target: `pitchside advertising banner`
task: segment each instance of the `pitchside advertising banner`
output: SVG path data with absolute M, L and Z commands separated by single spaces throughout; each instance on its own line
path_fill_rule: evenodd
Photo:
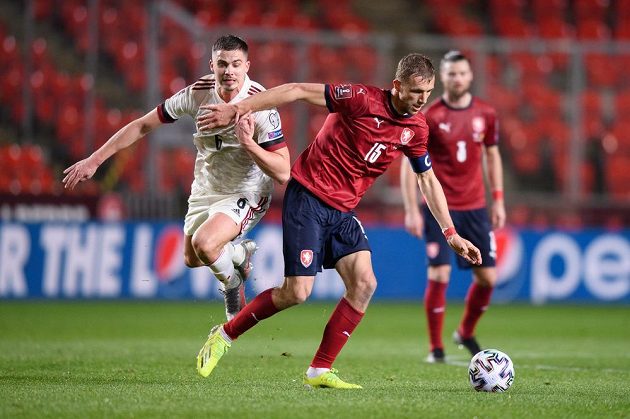
M 188 269 L 183 263 L 183 233 L 178 223 L 0 223 L 0 298 L 9 299 L 49 298 L 54 299 L 220 299 L 217 282 L 207 268 Z M 578 232 L 514 230 L 505 229 L 497 233 L 499 283 L 493 298 L 495 302 L 528 301 L 539 304 L 558 301 L 630 303 L 630 230 L 615 231 L 587 230 Z M 379 283 L 375 299 L 421 300 L 427 277 L 424 242 L 411 237 L 404 230 L 388 228 L 368 228 L 367 232 L 373 251 L 373 264 Z M 249 237 L 257 241 L 260 247 L 253 260 L 255 266 L 252 278 L 247 284 L 247 295 L 251 297 L 270 287 L 281 284 L 283 275 L 282 234 L 280 226 L 267 224 L 256 227 Z M 311 299 L 338 299 L 345 288 L 335 270 L 326 270 L 317 277 Z M 463 299 L 470 282 L 470 272 L 454 268 L 448 298 Z

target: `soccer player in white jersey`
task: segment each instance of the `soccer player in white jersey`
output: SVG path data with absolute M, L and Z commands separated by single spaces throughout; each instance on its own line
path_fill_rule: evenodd
M 252 240 L 245 240 L 236 245 L 231 242 L 248 231 L 260 220 L 269 207 L 274 180 L 281 184 L 287 183 L 290 175 L 290 156 L 282 133 L 280 117 L 275 109 L 245 114 L 230 126 L 207 130 L 197 130 L 192 137 L 198 150 L 184 228 L 185 238 L 185 264 L 190 267 L 208 266 L 221 283 L 226 305 L 226 315 L 228 320 L 237 314 L 244 303 L 243 282 L 251 271 L 250 259 L 257 246 Z M 235 35 L 225 35 L 217 39 L 212 48 L 211 74 L 206 75 L 169 98 L 147 114 L 133 121 L 114 134 L 106 143 L 87 158 L 76 163 L 65 170 L 64 187 L 72 189 L 80 182 L 90 179 L 101 164 L 118 151 L 131 145 L 162 124 L 171 123 L 186 115 L 196 120 L 202 105 L 238 102 L 265 89 L 261 85 L 249 79 L 248 44 Z

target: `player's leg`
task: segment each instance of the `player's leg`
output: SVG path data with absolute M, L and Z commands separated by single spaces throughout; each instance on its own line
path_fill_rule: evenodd
M 371 258 L 371 252 L 363 250 L 346 256 L 337 262 L 336 268 L 344 282 L 346 289 L 344 297 L 340 300 L 332 314 L 324 330 L 322 339 L 319 347 L 304 378 L 304 384 L 309 387 L 325 387 L 345 389 L 363 388 L 359 385 L 345 382 L 338 377 L 332 366 L 336 358 L 347 342 L 351 335 L 362 319 L 377 285 L 376 279 L 372 269 Z
M 479 267 L 473 269 L 473 281 L 466 296 L 464 312 L 459 326 L 454 335 L 454 340 L 461 345 L 466 347 L 473 356 L 482 349 L 478 343 L 475 336 L 475 328 L 480 319 L 488 308 L 496 281 L 496 269 L 493 267 Z
M 426 250 L 428 262 L 427 277 L 427 284 L 424 296 L 424 303 L 429 339 L 429 353 L 426 359 L 428 363 L 445 362 L 444 346 L 442 336 L 446 305 L 446 294 L 451 272 L 451 251 L 442 233 L 439 225 L 425 204 L 423 208 L 424 221 L 424 235 L 426 242 Z
M 428 363 L 437 363 L 445 361 L 445 354 L 442 336 L 444 320 L 446 308 L 446 293 L 448 286 L 451 269 L 450 265 L 441 264 L 436 266 L 429 266 L 427 272 L 427 284 L 424 296 L 424 303 L 429 339 L 429 354 L 426 359 Z
M 361 320 L 372 296 L 376 288 L 376 280 L 372 267 L 370 249 L 365 232 L 361 224 L 354 214 L 335 212 L 329 219 L 339 219 L 331 227 L 324 247 L 328 250 L 324 256 L 324 268 L 335 267 L 344 282 L 346 289 L 345 295 L 339 302 L 326 325 L 320 345 L 304 377 L 304 385 L 311 387 L 362 388 L 358 385 L 347 383 L 338 378 L 332 366 L 336 358 Z
M 285 192 L 283 211 L 283 244 L 285 268 L 285 279 L 282 287 L 269 289 L 261 293 L 241 310 L 239 314 L 225 324 L 214 328 L 208 340 L 199 353 L 197 360 L 197 370 L 203 376 L 208 376 L 214 368 L 219 360 L 234 340 L 261 321 L 288 307 L 298 304 L 306 300 L 311 293 L 315 275 L 321 268 L 321 262 L 319 258 L 321 251 L 320 229 L 317 221 L 318 217 L 310 217 L 309 209 L 302 206 L 311 202 L 304 189 L 294 182 L 290 182 Z
M 233 260 L 234 246 L 231 242 L 240 232 L 240 226 L 224 213 L 218 212 L 210 216 L 196 231 L 192 237 L 192 245 L 198 257 L 205 265 L 209 266 L 214 275 L 220 282 L 225 302 L 226 316 L 228 320 L 238 313 L 244 304 L 244 291 L 242 285 L 243 280 L 234 267 Z
M 458 264 L 463 267 L 473 269 L 473 280 L 469 288 L 465 301 L 464 311 L 459 325 L 453 336 L 455 342 L 468 349 L 472 356 L 481 350 L 475 336 L 475 328 L 481 317 L 488 308 L 497 278 L 495 265 L 496 253 L 496 245 L 490 223 L 485 209 L 476 210 L 463 212 L 461 232 L 462 236 L 467 238 L 480 249 L 483 262 L 481 266 L 472 266 L 459 257 Z

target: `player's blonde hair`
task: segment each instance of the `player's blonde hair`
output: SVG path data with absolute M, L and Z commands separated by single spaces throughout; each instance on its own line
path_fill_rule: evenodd
M 435 69 L 430 59 L 425 55 L 418 53 L 410 53 L 401 59 L 398 64 L 395 77 L 401 82 L 406 81 L 413 77 L 420 77 L 424 80 L 432 80 L 435 76 Z

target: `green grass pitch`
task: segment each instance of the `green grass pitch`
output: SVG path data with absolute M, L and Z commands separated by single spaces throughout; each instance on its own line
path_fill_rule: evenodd
M 309 417 L 360 418 L 585 417 L 630 417 L 630 309 L 626 306 L 563 306 L 493 305 L 477 329 L 481 345 L 505 351 L 515 363 L 515 383 L 508 392 L 500 394 L 477 393 L 467 384 L 467 355 L 448 340 L 461 314 L 461 305 L 449 304 L 445 329 L 446 351 L 454 365 L 431 365 L 423 363 L 428 350 L 421 304 L 374 302 L 335 364 L 342 378 L 364 385 L 364 390 L 305 390 L 300 379 L 316 349 L 333 304 L 310 303 L 281 313 L 265 321 L 237 340 L 209 379 L 197 376 L 194 359 L 211 325 L 222 320 L 222 305 L 216 303 L 186 302 L 1 302 L 0 307 L 0 418 L 57 417 L 141 417 L 292 418 Z

